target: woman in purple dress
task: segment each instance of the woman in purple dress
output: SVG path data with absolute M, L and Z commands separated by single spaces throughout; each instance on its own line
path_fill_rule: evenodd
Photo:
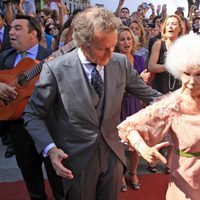
M 143 56 L 135 55 L 134 54 L 137 49 L 137 40 L 130 28 L 122 25 L 118 31 L 118 41 L 116 47 L 116 51 L 120 53 L 125 54 L 135 70 L 140 74 L 142 79 L 146 82 L 147 82 L 150 77 L 150 73 L 146 71 L 145 60 Z M 125 120 L 126 118 L 127 117 L 139 111 L 143 106 L 142 102 L 138 99 L 132 96 L 127 93 L 125 93 L 122 104 L 121 117 L 121 121 Z M 130 172 L 129 174 L 131 178 L 131 184 L 133 189 L 137 190 L 140 188 L 139 181 L 137 175 L 137 168 L 139 160 L 139 156 L 137 152 L 135 151 L 131 151 L 130 154 Z M 121 186 L 121 191 L 127 191 L 127 187 L 126 184 L 125 179 L 123 179 L 122 188 Z
M 141 101 L 142 100 L 140 100 L 133 96 L 128 94 L 129 93 L 125 93 L 122 104 L 121 117 L 121 121 L 125 120 L 126 118 L 127 117 L 137 112 L 141 109 L 143 105 Z M 145 62 L 143 57 L 141 56 L 132 54 L 133 60 L 134 60 L 133 63 L 131 63 L 136 71 L 140 74 L 143 73 L 145 73 Z

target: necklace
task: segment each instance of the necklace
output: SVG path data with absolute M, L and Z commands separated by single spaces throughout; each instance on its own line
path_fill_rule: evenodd
M 168 86 L 170 91 L 172 91 L 174 88 L 176 83 L 176 79 L 172 77 L 173 78 L 173 82 L 171 86 L 171 75 L 172 74 L 168 73 L 169 78 L 168 81 Z

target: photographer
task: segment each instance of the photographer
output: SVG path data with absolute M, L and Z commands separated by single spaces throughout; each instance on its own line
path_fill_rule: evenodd
M 13 0 L 11 1 L 15 1 L 15 7 L 17 10 L 19 14 L 25 14 L 33 16 L 35 16 L 36 12 L 36 9 L 34 1 L 30 0 Z
M 13 15 L 14 12 L 13 11 L 12 3 L 8 0 L 2 0 L 0 3 L 0 11 L 4 16 L 5 21 L 7 25 L 10 25 L 14 18 Z
M 177 11 L 176 9 L 175 14 L 176 14 L 180 17 L 184 17 L 184 7 L 177 7 Z
M 25 14 L 33 16 L 36 14 L 36 9 L 34 1 L 30 0 L 2 0 L 3 4 L 6 6 L 10 4 L 14 5 L 16 11 L 15 12 L 17 11 L 18 14 Z

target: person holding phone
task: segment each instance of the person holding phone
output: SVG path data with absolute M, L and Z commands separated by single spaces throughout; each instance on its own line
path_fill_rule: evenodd
M 57 3 L 60 3 L 62 1 L 58 0 L 44 0 L 45 6 L 45 7 L 49 7 L 52 11 L 55 10 L 56 10 L 57 13 L 59 13 L 59 9 L 57 5 Z
M 34 1 L 30 0 L 19 0 L 21 1 L 16 1 L 15 6 L 15 7 L 17 10 L 19 14 L 24 14 L 28 15 L 35 16 L 36 12 L 36 7 Z
M 160 14 L 161 9 L 161 5 L 159 3 L 157 6 L 157 10 L 156 11 L 158 17 Z
M 167 16 L 167 4 L 163 4 L 161 14 L 159 14 L 163 17 L 161 18 L 166 18 Z

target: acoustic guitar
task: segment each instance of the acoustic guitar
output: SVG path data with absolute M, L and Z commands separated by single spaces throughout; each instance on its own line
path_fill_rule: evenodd
M 1 100 L 3 105 L 0 104 L 0 120 L 15 120 L 21 117 L 28 100 L 32 94 L 35 86 L 35 82 L 38 80 L 40 72 L 41 72 L 44 61 L 40 61 L 29 58 L 24 58 L 17 64 L 15 68 L 8 70 L 1 70 L 0 73 L 0 82 L 5 83 L 16 88 L 17 89 L 15 89 L 18 94 L 16 98 L 16 99 L 9 101 L 5 101 Z M 65 54 L 71 50 L 76 47 L 74 42 L 72 39 L 72 41 L 68 43 L 64 46 L 60 48 L 55 52 L 48 57 L 45 61 L 55 58 L 61 55 Z

